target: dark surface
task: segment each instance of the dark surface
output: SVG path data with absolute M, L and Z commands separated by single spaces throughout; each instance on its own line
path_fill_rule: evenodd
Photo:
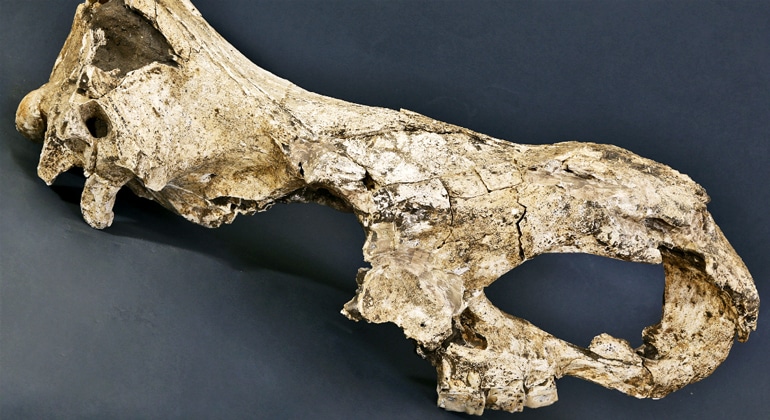
M 34 175 L 40 147 L 15 132 L 12 118 L 23 95 L 45 82 L 67 34 L 77 1 L 1 1 L 0 6 L 0 171 L 0 341 L 0 418 L 462 418 L 435 407 L 435 373 L 394 326 L 352 323 L 337 312 L 353 294 L 364 236 L 351 215 L 312 205 L 281 206 L 214 231 L 198 227 L 126 192 L 119 195 L 114 226 L 104 231 L 91 230 L 80 218 L 78 203 L 83 176 L 65 173 L 50 189 Z M 308 89 L 355 102 L 410 110 L 523 144 L 576 139 L 615 144 L 678 169 L 703 185 L 712 197 L 711 212 L 753 274 L 764 298 L 768 293 L 770 91 L 770 1 L 625 2 L 597 1 L 467 2 L 384 1 L 285 2 L 197 0 L 197 6 L 210 23 L 257 64 Z M 640 344 L 640 330 L 660 317 L 662 269 L 586 256 L 549 255 L 527 263 L 490 287 L 489 296 L 502 308 L 581 346 L 603 330 Z M 549 407 L 512 414 L 487 411 L 486 418 L 764 418 L 770 410 L 769 320 L 760 315 L 759 328 L 746 344 L 736 344 L 726 362 L 710 377 L 658 401 L 635 399 L 571 377 L 558 381 L 560 401 Z

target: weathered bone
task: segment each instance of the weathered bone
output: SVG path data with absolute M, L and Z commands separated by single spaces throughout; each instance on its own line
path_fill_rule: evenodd
M 276 202 L 318 202 L 353 212 L 367 232 L 364 254 L 371 267 L 359 271 L 357 294 L 342 310 L 349 319 L 397 323 L 438 371 L 439 406 L 479 415 L 485 407 L 513 411 L 552 404 L 557 399 L 555 379 L 570 374 L 637 397 L 658 398 L 709 375 L 725 358 L 735 337 L 744 342 L 756 325 L 759 301 L 751 276 L 706 210 L 707 194 L 688 177 L 668 167 L 613 146 L 574 142 L 543 146 L 515 145 L 410 112 L 362 106 L 310 93 L 255 66 L 218 35 L 187 0 L 88 0 L 77 9 L 74 25 L 47 84 L 26 96 L 17 111 L 17 129 L 28 137 L 44 141 L 38 173 L 48 183 L 73 166 L 83 167 L 87 179 L 81 201 L 83 216 L 93 228 L 109 227 L 116 193 L 123 185 L 195 222 L 212 228 L 232 221 L 236 215 L 263 211 Z M 643 330 L 644 345 L 633 350 L 626 341 L 602 333 L 585 349 L 572 345 L 492 306 L 482 290 L 509 270 L 538 255 L 550 252 L 583 252 L 631 261 L 664 264 L 666 279 L 662 322 Z

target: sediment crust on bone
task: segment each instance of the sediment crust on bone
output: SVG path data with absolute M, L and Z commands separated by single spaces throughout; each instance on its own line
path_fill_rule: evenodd
M 37 174 L 48 184 L 72 166 L 82 167 L 87 178 L 81 201 L 83 216 L 96 229 L 110 226 L 116 192 L 125 185 L 140 196 L 156 201 L 189 220 L 212 228 L 232 221 L 238 215 L 264 211 L 276 202 L 316 202 L 354 213 L 367 233 L 363 253 L 370 266 L 359 271 L 356 295 L 342 309 L 353 320 L 397 323 L 438 371 L 438 404 L 446 409 L 481 414 L 485 408 L 514 411 L 551 404 L 557 400 L 556 379 L 570 374 L 640 398 L 658 398 L 709 375 L 726 358 L 735 337 L 743 342 L 756 327 L 759 299 L 750 273 L 707 212 L 707 193 L 687 176 L 671 168 L 610 145 L 570 142 L 539 146 L 510 143 L 410 112 L 357 105 L 308 92 L 259 68 L 233 48 L 208 25 L 188 0 L 89 0 L 79 6 L 71 31 L 47 83 L 27 96 L 18 107 L 16 126 L 24 136 L 44 142 Z M 601 333 L 585 349 L 559 339 L 524 320 L 501 312 L 484 296 L 484 288 L 510 270 L 542 253 L 583 252 L 625 260 L 665 265 L 666 283 L 661 322 L 642 331 L 644 344 L 635 350 L 624 340 Z

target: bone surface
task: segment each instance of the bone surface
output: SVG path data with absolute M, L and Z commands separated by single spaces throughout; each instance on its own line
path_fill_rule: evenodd
M 81 198 L 82 217 L 96 229 L 110 226 L 115 195 L 124 186 L 198 224 L 213 227 L 232 222 L 237 215 L 264 211 L 276 202 L 315 202 L 353 213 L 365 230 L 364 258 L 371 265 L 359 271 L 356 294 L 341 310 L 349 319 L 397 324 L 438 371 L 438 406 L 479 415 L 487 408 L 514 411 L 548 405 L 557 400 L 556 379 L 570 374 L 640 398 L 658 398 L 711 374 L 727 355 L 735 338 L 744 342 L 756 327 L 759 300 L 751 275 L 707 212 L 707 193 L 685 174 L 612 145 L 570 142 L 539 146 L 514 144 L 410 112 L 358 105 L 311 93 L 254 65 L 224 40 L 203 19 L 191 3 L 184 0 L 89 0 L 78 7 L 72 28 L 47 84 L 25 96 L 17 111 L 16 126 L 24 136 L 44 142 L 37 173 L 48 185 L 70 167 L 82 167 L 87 178 Z M 586 349 L 564 341 L 519 318 L 503 313 L 486 298 L 483 290 L 503 274 L 542 253 L 582 252 L 630 261 L 664 265 L 666 281 L 661 321 L 643 330 L 643 345 L 635 350 L 624 340 L 600 333 Z

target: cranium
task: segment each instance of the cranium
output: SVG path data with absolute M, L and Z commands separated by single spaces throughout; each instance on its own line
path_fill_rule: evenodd
M 125 185 L 194 222 L 212 227 L 231 222 L 235 216 L 264 210 L 276 202 L 318 202 L 354 213 L 366 232 L 365 258 L 372 266 L 359 271 L 357 294 L 342 310 L 349 319 L 396 323 L 438 371 L 439 406 L 480 415 L 484 408 L 514 411 L 556 402 L 555 379 L 569 374 L 639 397 L 658 398 L 710 374 L 725 359 L 735 337 L 744 342 L 755 327 L 759 300 L 750 275 L 706 210 L 707 195 L 694 181 L 670 168 L 612 146 L 573 142 L 536 147 L 509 143 L 412 113 L 357 105 L 310 93 L 253 65 L 210 28 L 189 2 L 177 0 L 89 0 L 78 8 L 74 25 L 47 84 L 26 96 L 17 113 L 17 128 L 28 137 L 44 141 L 38 173 L 49 185 L 62 172 L 74 166 L 83 167 L 87 180 L 80 202 L 85 220 L 97 229 L 110 226 L 115 193 Z M 548 252 L 583 252 L 632 261 L 663 264 L 667 273 L 662 322 L 643 331 L 644 345 L 633 350 L 627 342 L 602 333 L 586 349 L 572 345 L 494 307 L 484 295 L 484 288 L 522 262 Z

